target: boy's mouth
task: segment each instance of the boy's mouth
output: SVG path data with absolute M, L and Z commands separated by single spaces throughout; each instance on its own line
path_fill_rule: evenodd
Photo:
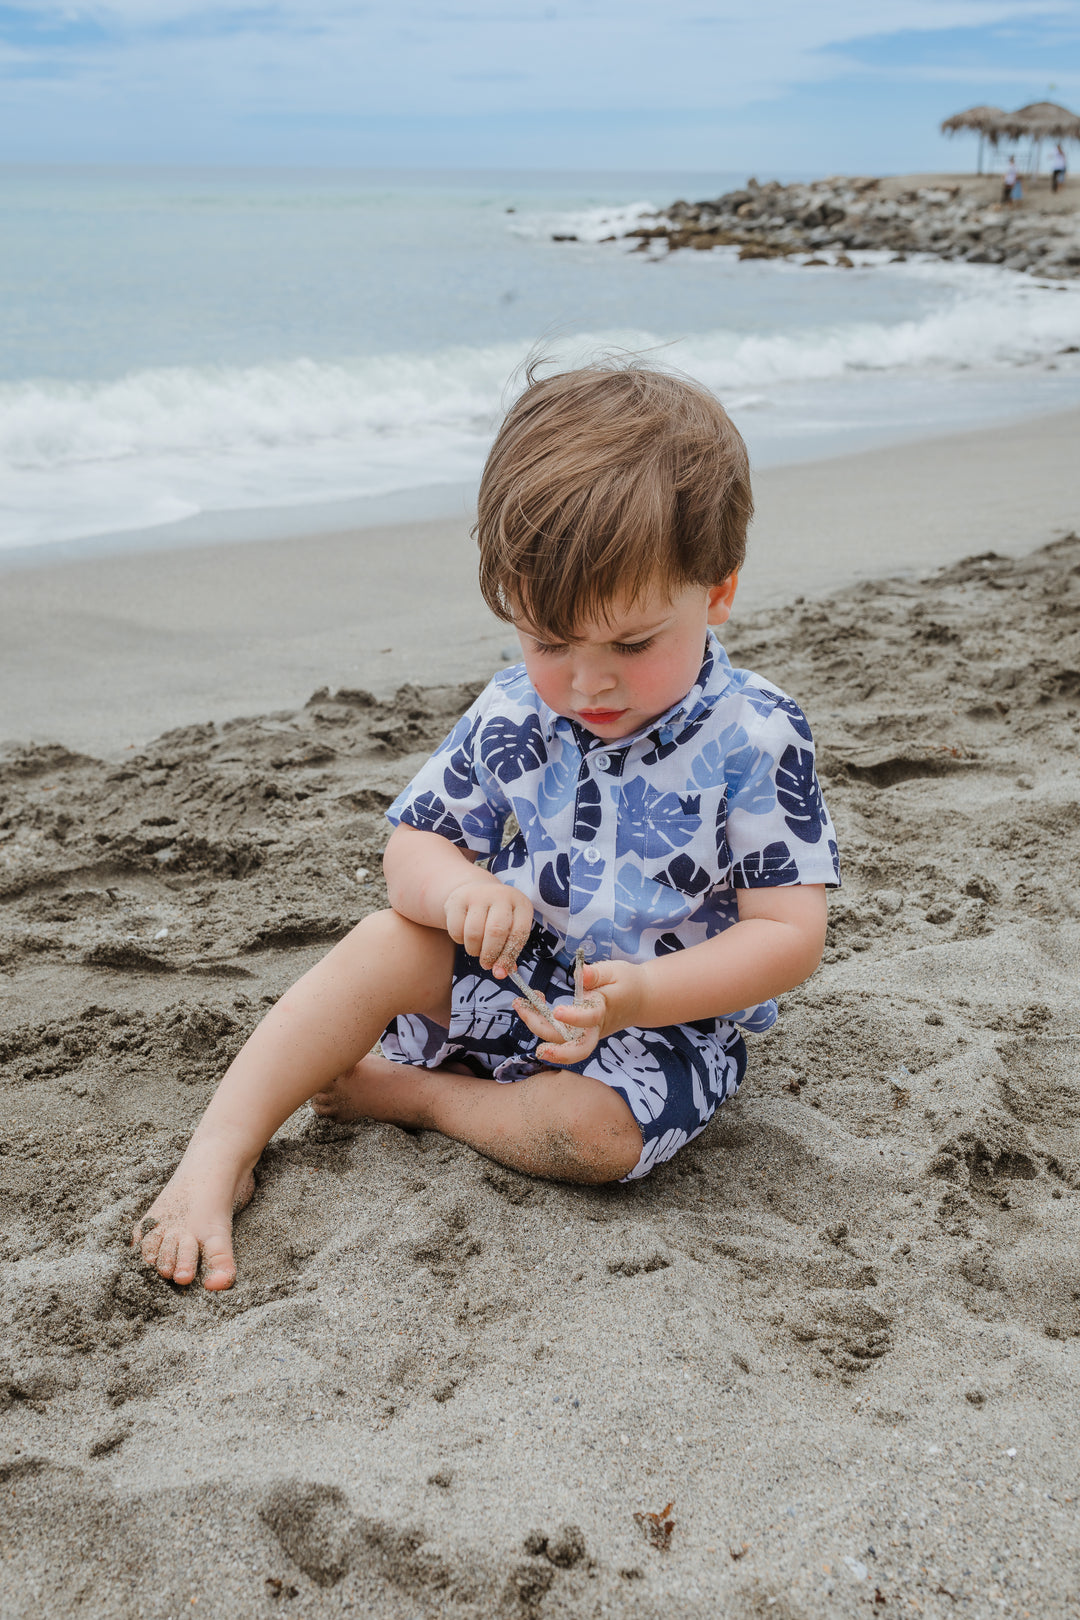
M 627 711 L 623 709 L 593 709 L 578 711 L 580 719 L 587 724 L 592 723 L 609 723 L 622 717 Z

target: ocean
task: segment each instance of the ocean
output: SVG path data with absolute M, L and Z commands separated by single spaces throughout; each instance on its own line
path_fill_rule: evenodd
M 180 538 L 304 533 L 374 517 L 440 515 L 468 505 L 496 423 L 532 354 L 562 365 L 603 354 L 637 351 L 699 378 L 720 396 L 746 437 L 755 466 L 807 460 L 1080 404 L 1080 331 L 1080 283 L 1053 286 L 994 267 L 857 255 L 857 269 L 812 269 L 781 261 L 738 261 L 733 250 L 677 253 L 660 262 L 602 238 L 677 197 L 708 198 L 744 182 L 744 174 L 580 173 L 6 168 L 0 173 L 0 548 L 149 545 Z

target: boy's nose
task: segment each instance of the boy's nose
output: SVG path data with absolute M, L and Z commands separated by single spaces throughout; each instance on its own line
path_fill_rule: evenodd
M 575 668 L 573 679 L 575 693 L 582 699 L 589 701 L 612 691 L 617 684 L 617 677 L 613 671 L 591 666 Z

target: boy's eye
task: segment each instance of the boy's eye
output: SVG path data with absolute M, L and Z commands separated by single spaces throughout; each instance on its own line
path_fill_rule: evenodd
M 624 654 L 631 655 L 644 652 L 653 644 L 655 637 L 651 636 L 636 643 L 615 643 L 616 650 Z
M 539 641 L 534 641 L 534 649 L 537 653 L 544 654 L 558 654 L 566 651 L 566 644 L 555 644 L 543 643 Z

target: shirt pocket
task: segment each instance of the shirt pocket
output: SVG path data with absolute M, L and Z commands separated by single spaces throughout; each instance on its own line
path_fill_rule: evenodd
M 731 863 L 726 838 L 726 788 L 722 786 L 681 796 L 683 809 L 665 814 L 650 814 L 646 819 L 646 846 L 648 857 L 644 863 L 646 874 L 655 881 L 691 899 L 699 899 L 716 886 L 727 881 Z

